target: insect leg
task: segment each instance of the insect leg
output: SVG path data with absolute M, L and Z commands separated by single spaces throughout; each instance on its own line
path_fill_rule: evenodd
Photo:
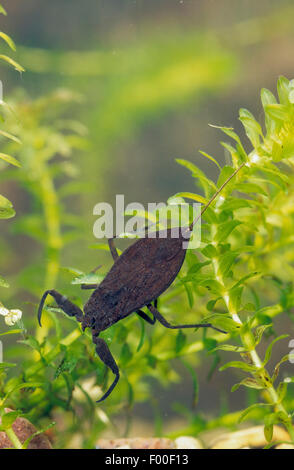
M 220 329 L 213 326 L 209 323 L 192 324 L 178 325 L 174 326 L 169 323 L 158 311 L 155 307 L 150 304 L 148 307 L 149 310 L 160 323 L 167 328 L 174 329 L 192 328 L 209 327 L 223 333 L 227 333 L 226 332 Z
M 150 324 L 153 325 L 155 324 L 156 320 L 155 316 L 153 314 L 153 319 L 150 318 L 146 313 L 141 310 L 137 310 L 136 313 L 144 320 Z
M 101 338 L 99 338 L 94 332 L 93 337 L 93 341 L 96 346 L 96 351 L 101 360 L 105 365 L 109 367 L 115 376 L 116 376 L 114 381 L 107 391 L 97 402 L 97 403 L 101 402 L 107 398 L 111 393 L 115 387 L 119 380 L 120 376 L 118 367 L 110 351 L 106 342 Z
M 62 309 L 64 313 L 71 317 L 76 317 L 76 319 L 80 322 L 82 321 L 83 317 L 83 313 L 81 309 L 73 303 L 70 301 L 64 296 L 55 290 L 48 290 L 43 294 L 38 310 L 38 319 L 40 327 L 41 325 L 41 320 L 42 310 L 46 299 L 48 295 L 51 295 L 55 300 L 58 306 L 58 307 Z
M 88 289 L 95 289 L 93 290 L 97 289 L 98 285 L 99 284 L 81 284 L 81 289 L 85 290 Z
M 119 255 L 116 248 L 114 244 L 114 238 L 110 238 L 109 240 L 108 238 L 108 242 L 111 253 L 112 256 L 114 261 L 116 261 L 119 257 Z

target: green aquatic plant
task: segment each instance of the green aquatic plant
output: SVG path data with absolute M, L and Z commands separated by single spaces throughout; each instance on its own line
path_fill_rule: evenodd
M 272 329 L 272 319 L 278 315 L 290 313 L 293 306 L 293 205 L 294 119 L 294 82 L 280 76 L 277 88 L 279 102 L 268 89 L 261 90 L 261 100 L 265 117 L 264 128 L 247 109 L 240 109 L 239 118 L 252 147 L 250 153 L 246 152 L 239 137 L 232 128 L 220 128 L 235 144 L 224 142 L 222 144 L 231 157 L 232 165 L 221 168 L 216 185 L 193 164 L 182 160 L 180 164 L 188 168 L 204 192 L 204 203 L 238 166 L 244 166 L 224 190 L 213 210 L 204 215 L 202 246 L 198 255 L 200 259 L 193 265 L 182 280 L 189 286 L 191 298 L 197 292 L 197 303 L 199 307 L 199 295 L 206 303 L 206 310 L 210 313 L 202 319 L 230 332 L 232 343 L 210 346 L 211 353 L 222 350 L 241 354 L 241 360 L 233 360 L 221 366 L 220 370 L 235 368 L 249 375 L 233 387 L 232 392 L 242 386 L 261 391 L 263 402 L 258 401 L 240 413 L 239 420 L 244 420 L 251 411 L 262 410 L 265 426 L 264 430 L 266 439 L 271 442 L 274 424 L 281 423 L 286 427 L 293 442 L 294 430 L 292 422 L 293 403 L 289 404 L 290 394 L 287 395 L 287 387 L 292 385 L 293 377 L 285 377 L 276 385 L 281 365 L 292 360 L 290 353 L 286 354 L 271 371 L 268 366 L 274 344 L 289 337 L 288 333 L 276 337 Z M 262 358 L 258 351 L 258 346 L 267 331 L 274 335 Z M 203 202 L 203 195 L 181 193 L 177 195 Z M 202 152 L 207 157 L 214 161 L 212 157 Z
M 127 432 L 133 404 L 150 400 L 154 379 L 167 388 L 180 380 L 178 373 L 170 365 L 170 361 L 178 359 L 191 375 L 193 387 L 193 405 L 197 405 L 199 382 L 196 374 L 203 354 L 212 355 L 212 372 L 228 354 L 241 356 L 221 366 L 221 370 L 231 369 L 248 375 L 232 388 L 233 392 L 242 386 L 254 391 L 253 400 L 248 408 L 232 413 L 221 410 L 219 416 L 210 421 L 196 409 L 191 413 L 183 403 L 174 405 L 179 412 L 186 415 L 190 423 L 186 429 L 177 432 L 196 435 L 203 430 L 225 425 L 231 427 L 247 417 L 265 423 L 265 435 L 270 445 L 274 423 L 284 424 L 293 442 L 291 389 L 293 385 L 293 377 L 286 375 L 277 383 L 282 364 L 293 359 L 289 352 L 273 367 L 269 363 L 275 343 L 286 340 L 286 335 L 275 335 L 273 319 L 292 318 L 291 310 L 294 303 L 292 286 L 293 278 L 293 162 L 294 150 L 293 131 L 294 103 L 293 96 L 294 84 L 281 76 L 278 82 L 278 101 L 270 91 L 262 89 L 261 96 L 265 117 L 264 124 L 258 123 L 249 111 L 241 108 L 239 116 L 252 148 L 248 153 L 240 138 L 231 127 L 219 128 L 233 143 L 223 140 L 222 145 L 232 161 L 222 168 L 215 158 L 202 151 L 203 156 L 218 166 L 220 172 L 217 182 L 213 182 L 193 163 L 183 160 L 177 162 L 192 172 L 201 193 L 183 192 L 175 196 L 204 203 L 240 168 L 203 216 L 201 246 L 196 250 L 189 250 L 185 263 L 175 282 L 159 300 L 159 310 L 170 319 L 173 313 L 175 323 L 185 316 L 185 322 L 207 321 L 229 333 L 202 332 L 195 340 L 195 332 L 166 332 L 159 324 L 153 328 L 134 316 L 113 326 L 101 335 L 111 347 L 123 374 L 119 385 L 104 405 L 96 406 L 95 401 L 108 381 L 108 371 L 98 362 L 89 332 L 83 333 L 74 320 L 64 318 L 61 311 L 51 304 L 45 307 L 46 336 L 20 328 L 4 332 L 21 334 L 21 339 L 8 356 L 14 360 L 21 352 L 22 364 L 2 363 L 0 381 L 1 407 L 10 406 L 20 415 L 26 416 L 41 428 L 62 420 L 63 432 L 56 435 L 58 447 L 70 446 L 75 437 L 82 447 L 93 447 L 100 432 L 111 425 L 116 433 L 112 417 L 125 412 Z M 53 98 L 34 103 L 24 99 L 17 110 L 26 124 L 22 130 L 13 123 L 10 128 L 24 143 L 16 155 L 27 171 L 18 174 L 26 189 L 39 197 L 34 220 L 24 220 L 19 229 L 37 238 L 46 247 L 51 233 L 44 223 L 47 212 L 42 179 L 43 171 L 49 178 L 55 194 L 54 210 L 60 211 L 58 196 L 68 188 L 56 187 L 54 180 L 56 174 L 62 175 L 63 161 L 55 158 L 69 143 L 75 142 L 74 148 L 84 147 L 84 139 L 58 133 L 56 128 L 43 123 L 43 110 L 47 111 L 45 121 L 61 109 Z M 77 288 L 84 283 L 100 282 L 104 275 L 102 271 L 98 274 L 71 267 L 60 269 L 60 245 L 56 248 L 50 240 L 46 258 L 53 263 L 53 271 L 46 266 L 45 271 L 54 283 L 60 270 L 76 289 L 76 302 L 81 306 L 85 298 L 77 294 Z M 156 428 L 160 432 L 163 423 L 157 403 L 153 400 Z M 271 335 L 271 341 L 263 355 L 259 352 L 260 345 L 268 342 Z M 35 295 L 41 293 L 43 286 L 33 285 L 31 291 Z M 64 221 L 59 213 L 58 224 L 61 235 Z M 106 249 L 102 243 L 93 248 Z M 35 315 L 36 304 L 29 307 Z M 31 319 L 23 321 L 32 328 Z M 42 238 L 44 229 L 48 235 Z

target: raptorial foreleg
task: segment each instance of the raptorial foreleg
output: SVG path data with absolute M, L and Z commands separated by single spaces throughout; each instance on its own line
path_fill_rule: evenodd
M 47 296 L 50 295 L 54 298 L 59 308 L 70 317 L 75 317 L 80 323 L 83 319 L 83 313 L 81 309 L 76 305 L 67 299 L 67 297 L 61 294 L 55 290 L 48 290 L 43 294 L 38 310 L 38 319 L 40 327 L 41 325 L 41 320 L 42 312 Z

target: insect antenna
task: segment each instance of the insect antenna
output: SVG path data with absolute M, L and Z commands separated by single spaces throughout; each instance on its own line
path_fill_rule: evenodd
M 199 216 L 196 217 L 192 222 L 189 227 L 189 231 L 193 231 L 192 230 L 194 226 L 202 216 L 204 213 L 215 199 L 221 192 L 224 188 L 237 173 L 244 167 L 245 163 L 244 161 L 232 174 L 221 186 L 211 198 L 202 210 Z

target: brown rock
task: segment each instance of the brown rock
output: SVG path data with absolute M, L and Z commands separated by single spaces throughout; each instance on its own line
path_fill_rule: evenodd
M 268 444 L 265 438 L 264 433 L 264 426 L 255 426 L 255 427 L 244 429 L 240 431 L 225 434 L 219 437 L 212 443 L 211 447 L 214 449 L 237 449 L 246 447 L 247 448 L 261 448 Z M 273 441 L 287 441 L 290 439 L 288 433 L 284 429 L 279 426 L 275 425 L 273 431 Z
M 100 448 L 105 449 L 127 448 L 136 449 L 171 449 L 175 448 L 175 444 L 172 440 L 165 438 L 123 438 L 121 439 L 102 439 L 98 440 L 97 444 Z
M 13 422 L 12 428 L 18 438 L 22 444 L 33 434 L 38 430 L 26 419 L 19 417 Z M 51 443 L 45 434 L 39 434 L 32 439 L 29 444 L 27 449 L 52 449 Z M 9 448 L 14 448 L 10 440 L 5 432 L 0 432 L 0 449 Z M 14 411 L 10 409 L 5 409 L 6 412 Z M 0 422 L 1 424 L 1 417 Z

